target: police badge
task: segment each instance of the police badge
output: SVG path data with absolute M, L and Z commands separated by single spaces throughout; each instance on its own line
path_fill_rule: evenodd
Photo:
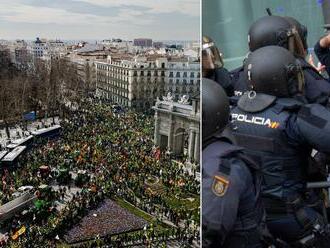
M 212 186 L 212 190 L 214 194 L 221 197 L 224 196 L 227 191 L 229 183 L 229 180 L 221 176 L 215 175 L 214 178 Z

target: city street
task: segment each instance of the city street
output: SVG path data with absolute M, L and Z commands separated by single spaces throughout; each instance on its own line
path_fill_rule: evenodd
M 48 127 L 53 125 L 53 121 L 55 121 L 55 124 L 59 124 L 60 121 L 58 116 L 57 116 L 53 118 L 50 118 L 29 122 L 27 126 L 27 132 L 23 130 L 22 126 L 18 125 L 14 127 L 9 128 L 10 134 L 10 139 L 8 139 L 7 134 L 5 128 L 1 129 L 0 130 L 0 145 L 3 147 L 7 147 L 5 146 L 11 142 L 11 141 L 23 138 L 29 136 L 31 131 L 33 131 L 37 130 L 41 128 Z

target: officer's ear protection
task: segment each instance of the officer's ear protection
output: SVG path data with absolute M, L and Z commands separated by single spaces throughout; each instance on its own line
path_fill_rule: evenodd
M 304 88 L 304 77 L 302 69 L 300 65 L 296 64 L 289 64 L 286 68 L 287 73 L 288 89 L 289 94 L 292 96 L 299 94 L 303 94 Z

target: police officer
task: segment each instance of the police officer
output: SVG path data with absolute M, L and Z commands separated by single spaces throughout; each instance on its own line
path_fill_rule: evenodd
M 243 248 L 254 248 L 261 247 L 260 238 L 258 227 L 261 222 L 263 210 L 261 206 L 259 198 L 260 184 L 260 178 L 256 175 L 257 168 L 256 164 L 242 154 L 242 149 L 233 145 L 228 135 L 220 134 L 227 124 L 229 119 L 229 104 L 228 99 L 224 91 L 219 84 L 209 79 L 202 79 L 202 91 L 203 103 L 202 101 L 203 147 L 202 194 L 203 195 L 202 208 L 202 242 L 203 247 Z
M 233 89 L 230 78 L 229 72 L 224 68 L 224 64 L 220 53 L 213 40 L 207 36 L 203 36 L 202 43 L 202 77 L 207 78 L 214 80 L 222 86 L 226 92 L 228 96 L 233 96 Z
M 298 60 L 302 68 L 305 80 L 305 90 L 304 94 L 309 103 L 313 103 L 317 102 L 325 105 L 328 101 L 328 98 L 330 94 L 330 85 L 328 81 L 320 75 L 316 69 L 305 61 L 305 57 L 307 53 L 307 30 L 305 26 L 301 25 L 298 21 L 291 17 L 269 16 L 264 16 L 251 25 L 248 35 L 249 50 L 252 52 L 261 47 L 272 45 L 284 47 L 294 54 L 294 55 Z M 231 72 L 232 86 L 234 89 L 236 95 L 240 95 L 247 90 L 247 83 L 244 78 L 243 66 L 236 69 Z
M 329 76 L 330 74 L 330 49 L 329 51 L 330 45 L 330 34 L 327 34 L 327 35 L 323 37 L 316 43 L 314 47 L 314 51 L 318 58 L 320 62 L 324 65 L 325 65 L 325 68 Z
M 294 56 L 288 50 L 278 46 L 266 46 L 256 50 L 248 56 L 244 69 L 247 82 L 252 91 L 245 93 L 239 100 L 237 106 L 232 109 L 231 114 L 233 122 L 233 132 L 238 145 L 247 148 L 243 151 L 260 164 L 263 176 L 262 191 L 262 197 L 267 215 L 267 225 L 274 236 L 300 247 L 306 247 L 311 244 L 317 247 L 329 247 L 321 242 L 328 242 L 326 232 L 327 228 L 325 224 L 326 220 L 315 210 L 308 205 L 313 204 L 318 205 L 319 198 L 311 191 L 306 191 L 308 158 L 313 148 L 326 153 L 330 153 L 330 112 L 323 106 L 319 104 L 304 104 L 304 79 L 301 66 Z

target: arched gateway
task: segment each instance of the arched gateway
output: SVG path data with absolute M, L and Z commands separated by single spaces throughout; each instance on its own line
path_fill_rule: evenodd
M 187 149 L 188 162 L 199 163 L 200 153 L 200 119 L 199 94 L 192 98 L 192 104 L 174 102 L 170 96 L 164 97 L 162 101 L 158 99 L 153 109 L 155 110 L 155 120 L 154 143 L 162 149 L 165 149 L 175 155 L 183 155 L 186 147 Z

